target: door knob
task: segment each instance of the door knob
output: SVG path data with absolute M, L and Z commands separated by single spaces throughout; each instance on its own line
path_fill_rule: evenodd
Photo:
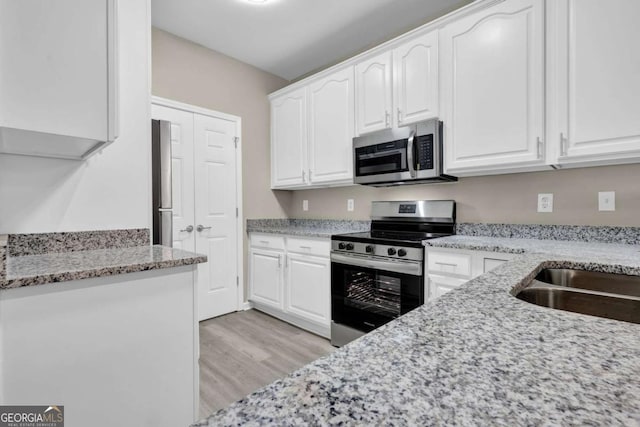
M 212 228 L 211 226 L 207 227 L 205 227 L 202 225 L 198 225 L 196 228 L 197 231 L 200 232 L 205 231 L 203 230 L 208 230 Z
M 182 232 L 187 232 L 191 233 L 193 231 L 194 227 L 191 225 L 190 225 L 185 228 L 185 229 L 179 231 Z

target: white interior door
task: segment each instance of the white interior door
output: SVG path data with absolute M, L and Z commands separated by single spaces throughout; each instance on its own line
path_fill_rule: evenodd
M 194 210 L 194 180 L 193 159 L 194 124 L 193 113 L 153 104 L 152 109 L 152 118 L 160 120 L 171 121 L 172 160 L 173 228 L 173 247 L 190 251 L 195 251 Z M 187 231 L 190 226 L 192 231 Z
M 237 226 L 236 173 L 236 148 L 235 139 L 239 132 L 238 121 L 194 114 L 195 219 L 196 227 L 195 231 L 197 252 L 208 255 L 208 263 L 199 264 L 198 272 L 199 278 L 199 319 L 202 320 L 238 310 Z

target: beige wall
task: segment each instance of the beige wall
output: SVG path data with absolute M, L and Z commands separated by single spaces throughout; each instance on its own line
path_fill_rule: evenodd
M 289 82 L 276 76 L 161 30 L 153 27 L 152 36 L 152 94 L 158 96 L 238 116 L 242 119 L 243 206 L 245 218 L 261 218 L 265 217 L 278 218 L 286 217 L 286 213 L 291 197 L 290 193 L 273 193 L 270 189 L 270 108 L 267 95 L 285 86 Z
M 290 217 L 303 218 L 342 218 L 365 219 L 369 217 L 370 201 L 375 200 L 455 199 L 457 203 L 458 222 L 513 223 L 640 226 L 640 165 L 631 165 L 598 167 L 493 176 L 464 178 L 454 184 L 415 185 L 391 188 L 377 188 L 357 186 L 330 189 L 295 191 L 293 197 L 291 207 L 287 212 Z M 597 191 L 616 191 L 616 212 L 598 212 Z M 554 193 L 554 213 L 537 213 L 537 193 Z M 347 198 L 355 199 L 355 212 L 347 212 Z M 305 199 L 309 201 L 309 212 L 302 211 L 302 203 Z

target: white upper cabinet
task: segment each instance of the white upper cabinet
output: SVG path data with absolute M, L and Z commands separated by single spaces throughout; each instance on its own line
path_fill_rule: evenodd
M 388 51 L 356 64 L 357 130 L 358 134 L 364 134 L 392 127 L 392 52 Z
M 550 91 L 549 120 L 551 127 L 548 137 L 559 145 L 558 163 L 565 165 L 603 164 L 637 162 L 640 158 L 640 27 L 637 20 L 640 16 L 640 0 L 556 0 L 550 4 L 549 27 L 549 73 Z
M 407 125 L 420 121 L 438 117 L 439 92 L 438 83 L 438 31 L 434 30 L 411 38 L 392 51 L 387 51 L 358 63 L 356 67 L 356 97 L 357 131 L 359 135 L 393 127 Z
M 0 75 L 0 152 L 77 159 L 84 158 L 103 144 L 115 140 L 118 134 L 117 111 L 117 49 L 116 0 L 32 0 L 28 1 L 0 0 L 0 61 L 2 68 Z
M 476 175 L 506 172 L 513 169 L 544 165 L 544 0 L 507 0 L 503 2 L 450 23 L 441 31 L 442 91 L 444 115 L 445 172 L 454 175 Z
M 342 181 L 353 183 L 353 166 L 352 141 L 354 134 L 354 82 L 353 67 L 348 67 L 309 85 L 309 177 L 311 184 L 334 183 Z
M 303 87 L 285 94 L 271 101 L 271 130 L 272 188 L 284 188 L 304 185 L 307 181 L 307 166 L 306 157 L 307 135 L 307 88 Z
M 396 125 L 401 126 L 416 122 L 438 117 L 438 104 L 439 100 L 438 91 L 438 31 L 432 31 L 407 42 L 393 51 L 394 75 L 394 100 Z
M 350 66 L 339 70 L 320 79 L 314 80 L 302 87 L 271 98 L 272 189 L 300 189 L 333 185 L 348 185 L 353 184 L 352 140 L 354 135 L 354 68 Z

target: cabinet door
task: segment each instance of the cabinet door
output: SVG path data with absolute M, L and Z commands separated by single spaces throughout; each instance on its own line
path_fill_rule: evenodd
M 282 267 L 283 261 L 283 253 L 265 250 L 251 249 L 249 255 L 250 259 L 249 300 L 257 302 L 281 310 L 283 309 L 283 289 L 282 285 L 283 281 Z
M 394 50 L 394 101 L 397 126 L 402 126 L 419 121 L 438 117 L 438 31 L 432 31 L 406 43 Z
M 530 167 L 544 164 L 543 142 L 544 82 L 544 42 L 543 0 L 508 0 L 452 23 L 441 32 L 443 69 L 443 87 L 445 158 L 446 172 L 453 174 L 492 173 L 506 169 Z
M 349 67 L 319 81 L 312 83 L 309 87 L 309 166 L 309 178 L 312 184 L 327 183 L 353 180 L 353 166 L 352 141 L 354 134 L 354 75 L 353 67 Z
M 330 262 L 328 258 L 317 257 L 294 254 L 287 254 L 287 288 L 286 311 L 299 316 L 313 322 L 328 326 L 330 325 Z
M 640 47 L 640 26 L 637 21 L 640 16 L 640 2 L 636 0 L 615 0 L 604 2 L 596 0 L 562 0 L 553 3 L 555 10 L 551 17 L 550 52 L 556 51 L 556 55 L 549 55 L 550 69 L 550 82 L 557 97 L 558 128 L 549 136 L 561 144 L 559 164 L 601 161 L 601 164 L 613 163 L 617 160 L 636 161 L 640 158 Z
M 271 148 L 272 168 L 271 172 L 273 188 L 284 188 L 305 185 L 307 178 L 306 174 L 307 116 L 307 91 L 306 87 L 285 94 L 271 102 Z
M 363 134 L 392 127 L 391 113 L 392 109 L 392 52 L 385 52 L 356 65 L 356 88 L 357 130 L 358 134 Z
M 61 0 L 57 1 L 41 0 L 21 1 L 1 0 L 0 5 L 0 61 L 2 68 L 0 75 L 0 126 L 97 141 L 113 141 L 117 135 L 116 121 L 117 89 L 115 0 Z
M 429 300 L 433 300 L 462 285 L 468 281 L 464 279 L 455 278 L 444 276 L 434 275 L 430 274 L 428 277 L 429 281 Z

